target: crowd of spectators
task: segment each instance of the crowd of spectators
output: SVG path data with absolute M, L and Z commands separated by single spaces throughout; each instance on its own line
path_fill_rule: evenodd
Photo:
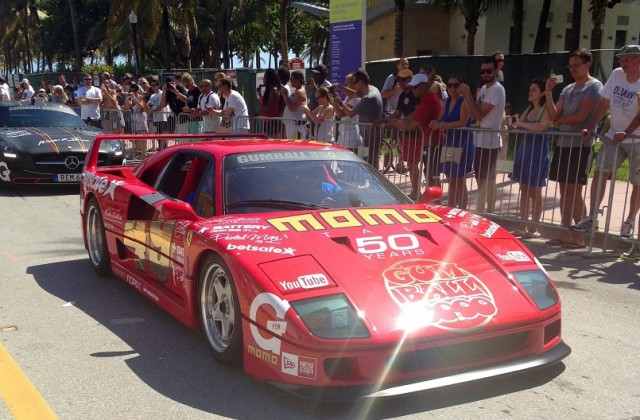
M 263 132 L 275 137 L 314 139 L 327 142 L 336 142 L 357 153 L 364 154 L 375 165 L 380 164 L 381 140 L 391 128 L 400 150 L 400 159 L 409 173 L 412 199 L 419 196 L 424 177 L 427 185 L 434 185 L 444 174 L 449 185 L 448 205 L 465 209 L 469 202 L 467 179 L 475 176 L 478 188 L 476 208 L 481 212 L 494 212 L 496 202 L 497 162 L 509 152 L 513 157 L 512 180 L 520 184 L 520 217 L 528 222 L 521 235 L 536 236 L 544 205 L 542 192 L 549 178 L 559 185 L 561 221 L 571 232 L 560 240 L 551 240 L 548 245 L 572 248 L 584 246 L 584 234 L 596 226 L 598 213 L 605 191 L 604 186 L 626 158 L 630 164 L 630 182 L 633 186 L 628 213 L 622 227 L 622 237 L 632 237 L 640 207 L 640 146 L 629 137 L 640 135 L 640 46 L 628 45 L 618 53 L 620 67 L 614 70 L 605 85 L 590 74 L 592 56 L 588 50 L 580 49 L 569 54 L 568 69 L 572 79 L 554 100 L 554 89 L 563 80 L 553 75 L 531 81 L 528 85 L 528 105 L 520 113 L 511 112 L 502 82 L 509 77 L 504 68 L 504 55 L 498 52 L 482 61 L 479 70 L 479 85 L 474 91 L 460 75 L 450 74 L 444 80 L 432 66 L 413 70 L 407 58 L 398 59 L 393 73 L 386 78 L 381 90 L 374 86 L 365 70 L 357 68 L 342 81 L 334 86 L 328 79 L 328 68 L 322 64 L 312 68 L 306 81 L 304 71 L 291 71 L 285 66 L 265 71 L 263 82 L 257 89 L 259 123 L 265 124 Z M 251 129 L 246 101 L 223 72 L 197 82 L 187 73 L 167 77 L 163 84 L 156 75 L 137 78 L 127 73 L 117 82 L 109 73 L 102 73 L 97 80 L 86 74 L 78 88 L 70 86 L 62 74 L 55 86 L 43 86 L 36 92 L 27 79 L 22 80 L 13 98 L 5 80 L 0 78 L 0 100 L 51 101 L 79 107 L 82 120 L 112 132 L 213 132 L 224 122 L 237 132 Z M 583 195 L 593 157 L 593 139 L 606 114 L 610 115 L 602 149 L 598 155 L 591 191 L 591 208 L 587 209 Z

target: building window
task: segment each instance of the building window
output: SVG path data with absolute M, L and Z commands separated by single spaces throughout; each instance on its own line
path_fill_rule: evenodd
M 630 21 L 630 20 L 629 16 L 617 16 L 617 25 L 624 26 L 628 26 Z
M 622 47 L 626 44 L 627 35 L 627 31 L 623 30 L 617 30 L 615 34 L 615 48 L 618 49 Z
M 574 49 L 574 46 L 570 45 L 573 39 L 573 35 L 574 31 L 572 28 L 567 28 L 565 31 L 565 36 L 564 49 L 567 51 Z

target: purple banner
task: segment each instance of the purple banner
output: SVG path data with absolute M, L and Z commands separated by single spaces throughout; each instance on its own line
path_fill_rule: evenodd
M 362 66 L 362 25 L 361 21 L 353 21 L 330 24 L 330 31 L 331 35 L 330 44 L 331 55 L 330 76 L 330 81 L 333 83 L 343 84 L 346 75 L 358 69 Z

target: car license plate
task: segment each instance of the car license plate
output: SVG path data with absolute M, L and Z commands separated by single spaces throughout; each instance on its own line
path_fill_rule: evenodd
M 83 174 L 77 173 L 73 174 L 59 174 L 55 176 L 55 181 L 58 182 L 80 182 L 81 180 L 81 175 Z

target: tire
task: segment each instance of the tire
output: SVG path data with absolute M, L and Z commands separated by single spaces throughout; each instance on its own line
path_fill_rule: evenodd
M 95 198 L 90 198 L 84 220 L 89 261 L 96 272 L 99 276 L 107 276 L 111 274 L 110 256 L 107 248 L 105 231 L 101 212 L 98 204 Z
M 236 287 L 232 275 L 220 257 L 216 255 L 211 255 L 206 258 L 201 267 L 199 275 L 199 288 L 198 293 L 199 311 L 202 328 L 216 359 L 224 364 L 237 365 L 242 364 L 242 320 Z

